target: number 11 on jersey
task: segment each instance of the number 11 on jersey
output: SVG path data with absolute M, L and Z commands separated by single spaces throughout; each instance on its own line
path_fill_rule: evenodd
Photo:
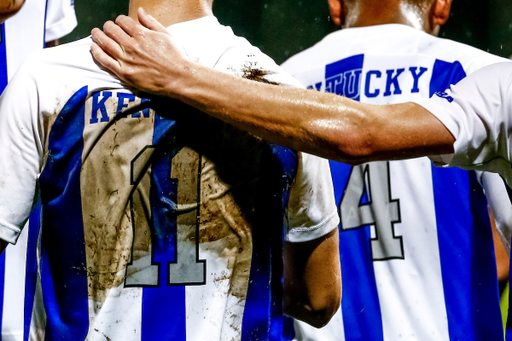
M 199 260 L 199 226 L 198 221 L 200 197 L 200 181 L 201 159 L 198 154 L 187 148 L 183 148 L 171 158 L 173 162 L 151 162 L 155 150 L 154 146 L 147 146 L 135 157 L 131 164 L 132 172 L 132 185 L 138 184 L 137 188 L 132 195 L 130 204 L 132 216 L 133 236 L 132 260 L 127 266 L 125 287 L 159 287 L 162 271 L 161 266 L 167 266 L 168 273 L 165 279 L 167 285 L 201 285 L 206 283 L 206 260 Z M 168 197 L 164 194 L 160 200 L 165 202 L 171 212 L 152 217 L 144 202 L 150 202 L 149 198 L 144 198 L 145 191 L 138 188 L 149 188 L 151 184 L 151 177 L 161 172 L 162 168 L 168 176 L 157 186 L 159 191 L 167 191 Z M 164 215 L 173 220 L 176 230 L 174 238 L 169 239 L 170 227 L 164 226 L 157 228 L 148 222 L 157 220 L 161 223 Z M 172 239 L 174 247 L 166 244 Z M 164 219 L 163 225 L 169 225 L 169 221 Z M 156 169 L 149 171 L 149 165 Z

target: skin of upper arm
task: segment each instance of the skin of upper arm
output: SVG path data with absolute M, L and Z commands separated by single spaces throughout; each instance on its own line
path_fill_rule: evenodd
M 415 103 L 410 102 L 401 104 L 387 105 L 375 105 L 361 104 L 361 111 L 365 117 L 363 122 L 356 128 L 360 131 L 357 141 L 361 141 L 358 150 L 353 154 L 356 163 L 375 161 L 412 158 L 421 156 L 453 153 L 453 144 L 455 140 L 453 136 L 437 117 L 421 106 Z
M 328 234 L 315 240 L 297 243 L 285 242 L 284 247 L 284 309 L 286 314 L 294 318 L 301 320 L 319 328 L 327 324 L 338 309 L 341 302 L 341 272 L 339 252 L 339 233 L 337 227 Z
M 21 9 L 25 2 L 25 0 L 0 0 L 0 23 L 3 23 L 5 20 L 14 15 Z

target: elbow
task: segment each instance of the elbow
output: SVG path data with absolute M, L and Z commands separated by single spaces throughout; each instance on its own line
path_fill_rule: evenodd
M 335 161 L 338 161 L 352 165 L 356 165 L 370 161 L 372 161 L 376 151 L 376 149 L 373 143 L 370 135 L 367 130 L 359 128 L 355 128 L 348 134 L 347 134 L 333 146 L 337 152 Z
M 341 301 L 341 285 L 339 291 L 334 289 L 334 292 L 325 297 L 310 298 L 309 300 L 299 299 L 301 300 L 294 299 L 285 295 L 284 304 L 284 313 L 293 318 L 307 323 L 316 328 L 322 328 L 328 323 L 340 307 Z

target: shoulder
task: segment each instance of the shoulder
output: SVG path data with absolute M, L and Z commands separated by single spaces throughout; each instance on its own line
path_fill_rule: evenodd
M 247 79 L 273 84 L 297 87 L 302 87 L 301 83 L 284 71 L 280 66 L 276 64 L 274 60 L 264 53 L 258 48 L 249 43 L 246 39 L 235 35 L 231 31 L 224 50 L 214 67 L 215 69 L 235 74 Z

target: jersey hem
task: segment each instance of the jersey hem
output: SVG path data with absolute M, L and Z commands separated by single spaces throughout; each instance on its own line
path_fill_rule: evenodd
M 335 228 L 339 225 L 339 220 L 338 213 L 334 212 L 327 218 L 322 222 L 318 224 L 313 227 L 301 227 L 291 228 L 286 235 L 285 240 L 288 242 L 305 242 L 314 240 L 324 236 L 331 232 Z
M 64 18 L 58 22 L 46 28 L 45 42 L 48 42 L 59 39 L 67 35 L 72 32 L 77 25 L 77 20 L 75 15 L 70 15 Z
M 4 239 L 3 240 L 12 244 L 16 244 L 18 238 L 22 230 L 10 224 L 6 223 L 0 221 L 0 239 Z

